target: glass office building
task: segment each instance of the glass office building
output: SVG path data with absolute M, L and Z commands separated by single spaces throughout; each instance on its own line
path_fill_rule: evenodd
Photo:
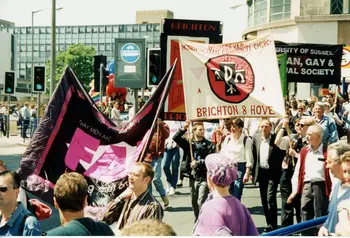
M 97 54 L 102 54 L 107 56 L 107 62 L 111 62 L 114 58 L 114 38 L 145 38 L 147 43 L 148 48 L 160 47 L 160 23 L 155 23 L 153 24 L 134 24 L 112 25 L 97 25 L 75 26 L 56 26 L 56 50 L 58 55 L 59 51 L 65 51 L 71 44 L 83 44 L 89 46 L 93 46 L 96 50 Z M 49 26 L 34 27 L 34 33 L 33 48 L 32 48 L 31 27 L 0 26 L 0 30 L 14 34 L 17 42 L 17 53 L 16 74 L 20 81 L 28 80 L 28 84 L 30 82 L 31 66 L 31 54 L 33 50 L 33 61 L 34 65 L 44 65 L 50 59 L 51 47 L 51 27 Z M 18 84 L 17 87 L 27 87 L 29 86 Z

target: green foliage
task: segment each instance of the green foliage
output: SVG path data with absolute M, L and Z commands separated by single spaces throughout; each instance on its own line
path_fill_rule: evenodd
M 87 92 L 89 89 L 89 84 L 93 76 L 93 63 L 94 55 L 96 55 L 96 51 L 93 46 L 87 46 L 80 44 L 76 44 L 71 46 L 64 52 L 59 52 L 56 58 L 56 72 L 55 85 L 61 78 L 64 70 L 66 66 L 69 66 L 73 71 L 80 82 L 81 82 Z M 46 64 L 46 78 L 49 79 L 50 77 L 50 60 Z M 49 91 L 49 84 L 47 84 L 47 91 Z

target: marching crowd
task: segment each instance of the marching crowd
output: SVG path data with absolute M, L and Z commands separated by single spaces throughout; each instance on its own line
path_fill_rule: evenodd
M 46 232 L 45 235 L 176 235 L 171 227 L 161 221 L 169 204 L 168 196 L 176 196 L 176 188 L 183 186 L 184 177 L 188 177 L 191 193 L 191 201 L 195 222 L 192 234 L 200 236 L 225 235 L 255 236 L 259 234 L 249 211 L 241 201 L 244 191 L 244 187 L 250 180 L 259 187 L 261 202 L 266 220 L 265 233 L 278 228 L 277 201 L 278 186 L 281 194 L 281 226 L 286 227 L 294 224 L 294 215 L 297 223 L 328 215 L 328 219 L 320 228 L 303 231 L 301 235 L 350 235 L 350 107 L 350 103 L 338 95 L 329 93 L 322 100 L 312 97 L 307 100 L 299 100 L 292 98 L 286 102 L 287 115 L 283 118 L 227 118 L 222 120 L 213 131 L 211 138 L 206 138 L 204 122 L 165 122 L 159 119 L 146 156 L 143 162 L 132 165 L 128 171 L 128 188 L 109 203 L 100 215 L 89 218 L 86 211 L 87 203 L 87 183 L 83 176 L 74 172 L 62 174 L 54 186 L 54 205 L 58 209 L 62 226 Z M 20 186 L 18 175 L 5 169 L 0 174 L 0 235 L 42 235 L 38 219 L 23 206 L 27 202 L 19 198 Z M 152 183 L 162 199 L 162 204 L 153 196 Z M 161 181 L 163 171 L 167 182 L 166 187 Z M 343 136 L 347 141 L 340 140 Z

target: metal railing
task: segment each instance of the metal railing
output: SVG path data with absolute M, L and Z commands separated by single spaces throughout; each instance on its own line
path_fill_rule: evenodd
M 328 216 L 321 216 L 323 217 L 316 218 L 312 220 L 307 221 L 282 228 L 260 235 L 263 236 L 286 236 L 291 235 L 295 233 L 299 233 L 306 230 L 316 227 L 320 226 L 321 225 L 327 220 Z

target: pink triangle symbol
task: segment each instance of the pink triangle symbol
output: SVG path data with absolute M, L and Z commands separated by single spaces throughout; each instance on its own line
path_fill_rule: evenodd
M 205 68 L 206 67 L 199 67 L 197 68 L 192 68 L 191 70 L 194 75 L 195 75 L 196 79 L 199 79 Z

